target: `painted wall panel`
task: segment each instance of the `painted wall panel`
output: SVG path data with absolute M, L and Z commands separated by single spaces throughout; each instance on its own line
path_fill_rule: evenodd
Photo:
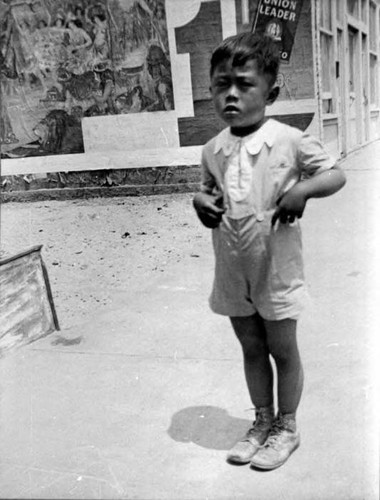
M 8 176 L 15 175 L 20 176 L 29 187 L 29 180 L 28 176 L 30 175 L 34 178 L 43 177 L 47 172 L 56 173 L 77 172 L 116 169 L 150 168 L 157 166 L 176 166 L 199 165 L 201 157 L 201 146 L 187 146 L 189 147 L 169 148 L 149 148 L 137 149 L 130 151 L 111 151 L 91 152 L 84 154 L 58 155 L 52 158 L 51 156 L 39 157 L 30 157 L 14 160 L 3 160 L 1 172 L 3 176 Z
M 166 0 L 166 7 L 169 45 L 172 70 L 173 85 L 175 108 L 178 117 L 194 116 L 190 61 L 189 54 L 181 54 L 177 53 L 177 49 L 175 35 L 175 28 L 183 26 L 187 24 L 196 17 L 200 8 L 201 0 L 170 0 Z
M 222 26 L 221 9 L 220 0 L 206 2 L 202 2 L 200 9 L 195 19 L 185 26 L 175 30 L 177 47 L 177 53 L 183 53 L 190 54 L 191 77 L 192 81 L 193 99 L 194 102 L 205 99 L 210 99 L 209 86 L 209 62 L 211 54 L 216 45 L 223 39 Z
M 84 141 L 86 152 L 109 151 L 129 151 L 137 149 L 142 150 L 149 147 L 149 149 L 162 148 L 171 148 L 179 146 L 177 117 L 174 111 L 160 112 L 151 113 L 140 113 L 138 117 L 131 114 L 96 117 L 83 119 L 82 124 Z

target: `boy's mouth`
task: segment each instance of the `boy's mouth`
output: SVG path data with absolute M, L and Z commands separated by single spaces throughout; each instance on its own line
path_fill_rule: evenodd
M 235 106 L 230 104 L 230 105 L 225 106 L 224 111 L 224 113 L 231 114 L 229 113 L 234 114 L 239 112 L 239 108 Z
M 240 112 L 240 109 L 232 104 L 228 104 L 223 110 L 223 113 L 225 117 L 229 119 L 232 118 L 236 117 Z

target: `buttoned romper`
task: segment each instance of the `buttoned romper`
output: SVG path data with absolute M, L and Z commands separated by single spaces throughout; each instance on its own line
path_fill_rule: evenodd
M 202 191 L 222 196 L 225 210 L 221 223 L 212 233 L 215 256 L 215 277 L 209 305 L 215 313 L 230 316 L 250 316 L 257 312 L 266 320 L 297 319 L 303 307 L 306 296 L 303 267 L 301 231 L 299 222 L 270 224 L 277 202 L 283 194 L 298 182 L 333 167 L 335 162 L 324 150 L 319 141 L 295 128 L 269 118 L 258 131 L 242 138 L 232 135 L 228 127 L 204 146 L 202 156 Z

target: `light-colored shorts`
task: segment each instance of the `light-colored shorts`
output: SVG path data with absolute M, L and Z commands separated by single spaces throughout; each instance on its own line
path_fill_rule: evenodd
M 267 213 L 264 220 L 259 223 L 254 215 L 236 220 L 224 216 L 220 226 L 213 230 L 213 243 L 215 255 L 215 275 L 212 293 L 210 297 L 210 307 L 216 313 L 229 316 L 248 316 L 258 313 L 266 320 L 297 319 L 301 313 L 306 296 L 303 268 L 301 231 L 298 221 L 292 224 L 276 224 L 274 228 L 271 227 L 271 214 Z

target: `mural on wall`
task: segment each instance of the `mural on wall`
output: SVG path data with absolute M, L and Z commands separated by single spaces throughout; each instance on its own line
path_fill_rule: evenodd
M 50 0 L 0 0 L 0 72 L 1 94 L 0 136 L 2 158 L 14 158 L 58 154 L 79 153 L 84 151 L 81 124 L 82 118 L 103 115 L 160 111 L 174 109 L 173 90 L 169 53 L 165 6 L 165 0 Z

